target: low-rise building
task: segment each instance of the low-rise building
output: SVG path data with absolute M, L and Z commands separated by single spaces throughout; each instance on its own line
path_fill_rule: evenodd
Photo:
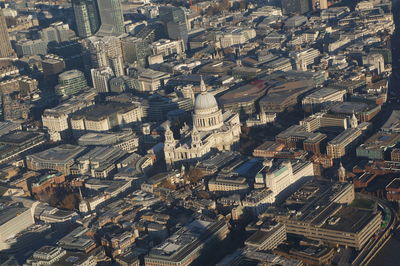
M 71 175 L 71 166 L 75 163 L 75 159 L 83 153 L 87 149 L 84 147 L 67 144 L 62 145 L 48 149 L 44 151 L 33 154 L 26 157 L 26 163 L 28 168 L 35 171 L 45 169 L 52 169 L 60 172 L 66 175 Z
M 82 252 L 87 253 L 94 249 L 96 246 L 96 244 L 94 240 L 90 238 L 87 234 L 89 230 L 89 229 L 82 226 L 79 226 L 67 235 L 59 240 L 57 245 L 64 249 L 72 251 L 78 251 Z
M 342 102 L 345 94 L 346 94 L 346 90 L 341 90 L 330 88 L 321 88 L 303 98 L 302 101 L 302 105 L 303 109 L 307 112 L 312 112 L 319 111 L 321 108 L 323 104 L 335 102 Z
M 245 242 L 245 246 L 253 250 L 271 250 L 276 248 L 280 244 L 286 240 L 286 234 L 285 225 L 278 223 L 272 223 L 258 230 L 251 235 Z
M 45 265 L 68 265 L 75 264 L 73 265 L 91 266 L 95 266 L 97 263 L 94 257 L 90 255 L 80 252 L 73 252 L 67 251 L 62 248 L 58 247 L 48 246 L 46 245 L 35 251 L 26 261 L 24 265 L 30 266 Z
M 359 128 L 348 128 L 341 133 L 332 140 L 328 142 L 327 147 L 327 155 L 334 159 L 339 158 L 340 158 L 346 155 L 346 154 L 360 137 L 362 134 L 362 130 Z
M 389 151 L 393 148 L 400 142 L 400 134 L 394 133 L 378 132 L 367 140 L 362 144 L 356 148 L 356 153 L 358 157 L 363 157 L 367 158 L 371 160 L 383 160 L 387 159 L 390 160 L 390 156 Z
M 105 146 L 97 146 L 92 149 L 88 152 L 81 156 L 76 159 L 77 163 L 76 168 L 75 167 L 70 171 L 74 174 L 89 175 L 93 177 L 100 178 L 107 178 L 116 168 L 117 163 L 122 157 L 126 155 L 126 152 L 121 149 L 115 147 Z
M 18 156 L 29 150 L 33 149 L 33 148 L 45 143 L 46 139 L 43 133 L 26 131 L 14 131 L 7 134 L 1 136 L 0 141 L 0 164 L 16 158 Z
M 87 107 L 76 112 L 71 115 L 71 128 L 75 137 L 79 137 L 88 132 L 105 132 L 122 126 L 131 124 L 142 120 L 143 114 L 143 110 L 140 104 L 119 103 L 115 102 L 109 102 L 104 104 L 98 104 Z
M 153 248 L 145 258 L 145 265 L 154 266 L 168 265 L 179 266 L 188 266 L 206 250 L 212 249 L 212 242 L 215 240 L 223 240 L 227 235 L 229 230 L 225 222 L 221 220 L 213 222 L 202 220 L 195 220 L 179 230 L 159 245 Z
M 94 100 L 97 94 L 94 90 L 89 90 L 78 95 L 74 96 L 63 102 L 59 105 L 55 107 L 50 109 L 46 109 L 43 113 L 42 118 L 43 127 L 48 130 L 51 140 L 58 141 L 69 137 L 70 129 L 69 123 L 70 115 L 75 112 L 79 110 L 94 104 Z
M 233 193 L 231 192 L 240 193 L 246 193 L 249 188 L 249 187 L 247 183 L 246 178 L 237 176 L 225 177 L 227 176 L 219 176 L 214 179 L 210 180 L 208 183 L 208 187 L 209 191 L 225 193 Z
M 138 150 L 139 144 L 139 138 L 133 131 L 127 130 L 122 132 L 102 133 L 88 133 L 82 136 L 78 140 L 78 144 L 82 146 L 105 146 L 110 145 L 128 152 L 134 152 Z

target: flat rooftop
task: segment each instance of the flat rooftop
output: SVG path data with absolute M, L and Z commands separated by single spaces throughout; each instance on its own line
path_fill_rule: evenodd
M 67 144 L 66 144 L 51 148 L 44 151 L 27 156 L 33 159 L 45 161 L 63 162 L 72 160 L 75 158 L 87 148 L 84 147 Z
M 305 98 L 315 98 L 313 99 L 323 98 L 339 92 L 343 92 L 344 95 L 345 93 L 345 91 L 344 90 L 340 90 L 331 88 L 322 88 L 306 96 Z
M 328 144 L 335 145 L 340 144 L 346 141 L 346 140 L 354 135 L 360 131 L 360 129 L 358 128 L 350 128 L 346 129 L 337 136 L 332 140 L 328 142 Z
M 342 103 L 335 104 L 330 110 L 335 113 L 351 114 L 354 113 L 360 113 L 368 110 L 369 108 L 368 104 L 360 102 L 340 102 Z
M 374 212 L 367 210 L 358 209 L 350 207 L 345 207 L 340 210 L 334 216 L 330 217 L 326 223 L 321 228 L 346 232 L 351 233 L 355 233 L 359 232 L 369 223 L 373 220 L 376 214 Z M 332 220 L 336 220 L 336 222 L 332 223 L 329 221 L 334 221 Z
M 359 148 L 366 149 L 379 149 L 377 150 L 385 149 L 389 147 L 393 147 L 398 143 L 400 142 L 400 134 L 396 133 L 380 132 L 378 132 L 363 143 Z
M 0 143 L 14 145 L 21 145 L 25 142 L 32 140 L 32 139 L 41 135 L 40 133 L 24 131 L 15 131 L 1 136 Z
M 384 131 L 389 131 L 400 132 L 400 110 L 394 110 L 389 118 L 382 127 L 381 129 Z
M 7 207 L 4 209 L 0 211 L 0 225 L 2 225 L 6 223 L 12 219 L 16 217 L 22 213 L 28 210 L 28 208 L 24 207 L 21 205 L 19 206 L 13 206 Z
M 137 107 L 135 106 L 137 105 L 127 103 L 107 102 L 109 103 L 101 104 L 97 104 L 87 107 L 75 112 L 72 116 L 72 119 L 79 119 L 84 118 L 88 120 L 97 121 L 102 120 L 117 113 L 123 113 L 131 110 Z

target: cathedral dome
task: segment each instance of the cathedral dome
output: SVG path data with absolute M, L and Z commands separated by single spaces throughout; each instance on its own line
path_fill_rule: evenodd
M 214 96 L 211 94 L 207 92 L 206 93 L 202 93 L 200 94 L 196 97 L 194 107 L 195 111 L 198 110 L 202 110 L 213 109 L 218 108 L 218 104 Z

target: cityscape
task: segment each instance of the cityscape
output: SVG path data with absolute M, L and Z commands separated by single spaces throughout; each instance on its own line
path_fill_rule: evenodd
M 400 235 L 400 0 L 39 0 L 2 0 L 0 4 L 0 266 L 78 265 L 83 266 L 202 266 L 301 265 L 374 266 L 399 265 Z

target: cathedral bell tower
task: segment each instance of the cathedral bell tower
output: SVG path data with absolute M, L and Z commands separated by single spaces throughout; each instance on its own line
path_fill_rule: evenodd
M 173 133 L 170 128 L 168 124 L 165 131 L 165 145 L 170 146 L 175 146 L 175 140 L 173 134 Z
M 192 134 L 191 133 L 192 142 L 192 146 L 193 148 L 197 148 L 202 145 L 201 138 L 199 132 L 196 128 L 197 127 L 193 127 Z

